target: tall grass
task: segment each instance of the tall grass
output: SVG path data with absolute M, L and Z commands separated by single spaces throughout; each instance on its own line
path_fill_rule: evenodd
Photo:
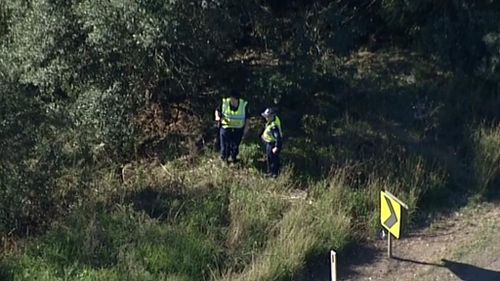
M 210 269 L 220 262 L 221 257 L 214 240 L 200 232 L 182 225 L 176 226 L 162 224 L 158 221 L 150 218 L 143 212 L 138 212 L 127 206 L 116 205 L 110 212 L 102 209 L 94 210 L 82 210 L 72 215 L 65 224 L 56 227 L 25 253 L 9 271 L 14 276 L 14 280 L 67 280 L 201 280 L 209 274 Z
M 275 235 L 271 237 L 265 249 L 243 272 L 227 271 L 220 280 L 290 280 L 304 265 L 307 258 L 315 253 L 325 251 L 331 247 L 341 249 L 348 241 L 351 225 L 347 207 L 342 201 L 342 194 L 346 187 L 341 177 L 334 177 L 325 190 L 319 191 L 308 200 L 299 201 L 292 205 L 277 226 Z
M 477 185 L 476 188 L 482 196 L 486 196 L 494 192 L 495 184 L 498 184 L 500 179 L 500 126 L 492 127 L 487 127 L 483 125 L 476 129 L 473 135 L 474 144 L 473 149 L 474 153 L 473 162 Z
M 121 184 L 113 177 L 105 175 L 101 176 L 106 192 L 96 192 L 90 200 L 64 220 L 53 226 L 51 231 L 33 243 L 30 248 L 19 257 L 13 257 L 0 268 L 0 276 L 6 276 L 5 280 L 30 280 L 37 276 L 42 280 L 211 280 L 216 281 L 237 280 L 290 280 L 303 269 L 308 259 L 334 249 L 340 252 L 349 242 L 362 240 L 378 231 L 378 201 L 380 189 L 389 189 L 414 209 L 421 195 L 442 184 L 440 173 L 417 157 L 409 157 L 396 163 L 387 158 L 363 181 L 357 181 L 357 171 L 351 167 L 333 169 L 327 177 L 319 180 L 298 180 L 293 168 L 286 166 L 278 180 L 265 178 L 257 167 L 229 167 L 217 160 L 215 155 L 208 154 L 194 161 L 180 159 L 163 164 L 153 162 L 133 163 L 128 181 Z

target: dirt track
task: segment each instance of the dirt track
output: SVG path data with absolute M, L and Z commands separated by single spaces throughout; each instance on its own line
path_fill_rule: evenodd
M 466 208 L 447 216 L 435 220 L 429 227 L 410 234 L 403 239 L 395 241 L 393 251 L 394 259 L 386 259 L 386 241 L 375 241 L 370 245 L 354 250 L 343 268 L 338 269 L 341 273 L 340 280 L 344 281 L 367 280 L 371 281 L 394 280 L 402 281 L 413 280 L 423 280 L 450 281 L 455 280 L 478 281 L 500 281 L 500 204 L 488 203 L 478 206 Z

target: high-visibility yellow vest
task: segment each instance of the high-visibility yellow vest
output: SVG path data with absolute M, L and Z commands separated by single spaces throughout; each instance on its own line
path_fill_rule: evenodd
M 247 103 L 244 99 L 239 99 L 239 104 L 236 111 L 231 110 L 231 105 L 230 98 L 224 98 L 222 104 L 222 115 L 223 113 L 222 122 L 222 128 L 243 128 L 245 124 L 246 114 L 246 109 Z
M 281 120 L 276 116 L 275 116 L 274 120 L 271 121 L 267 123 L 264 131 L 261 137 L 264 142 L 268 143 L 272 143 L 277 141 L 277 140 L 272 133 L 272 130 L 276 127 L 277 127 L 280 133 L 281 137 L 283 137 L 281 124 Z

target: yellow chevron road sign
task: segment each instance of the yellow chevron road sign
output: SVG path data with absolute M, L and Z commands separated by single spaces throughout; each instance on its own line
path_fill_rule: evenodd
M 386 229 L 397 238 L 399 239 L 401 232 L 401 227 L 404 214 L 403 208 L 407 210 L 409 207 L 390 193 L 386 191 L 381 191 L 380 196 L 380 218 L 382 226 Z

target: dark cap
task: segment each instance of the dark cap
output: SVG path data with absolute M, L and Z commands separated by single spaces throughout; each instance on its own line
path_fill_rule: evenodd
M 240 98 L 240 92 L 238 90 L 234 89 L 233 88 L 230 92 L 230 95 L 228 96 L 236 98 Z

